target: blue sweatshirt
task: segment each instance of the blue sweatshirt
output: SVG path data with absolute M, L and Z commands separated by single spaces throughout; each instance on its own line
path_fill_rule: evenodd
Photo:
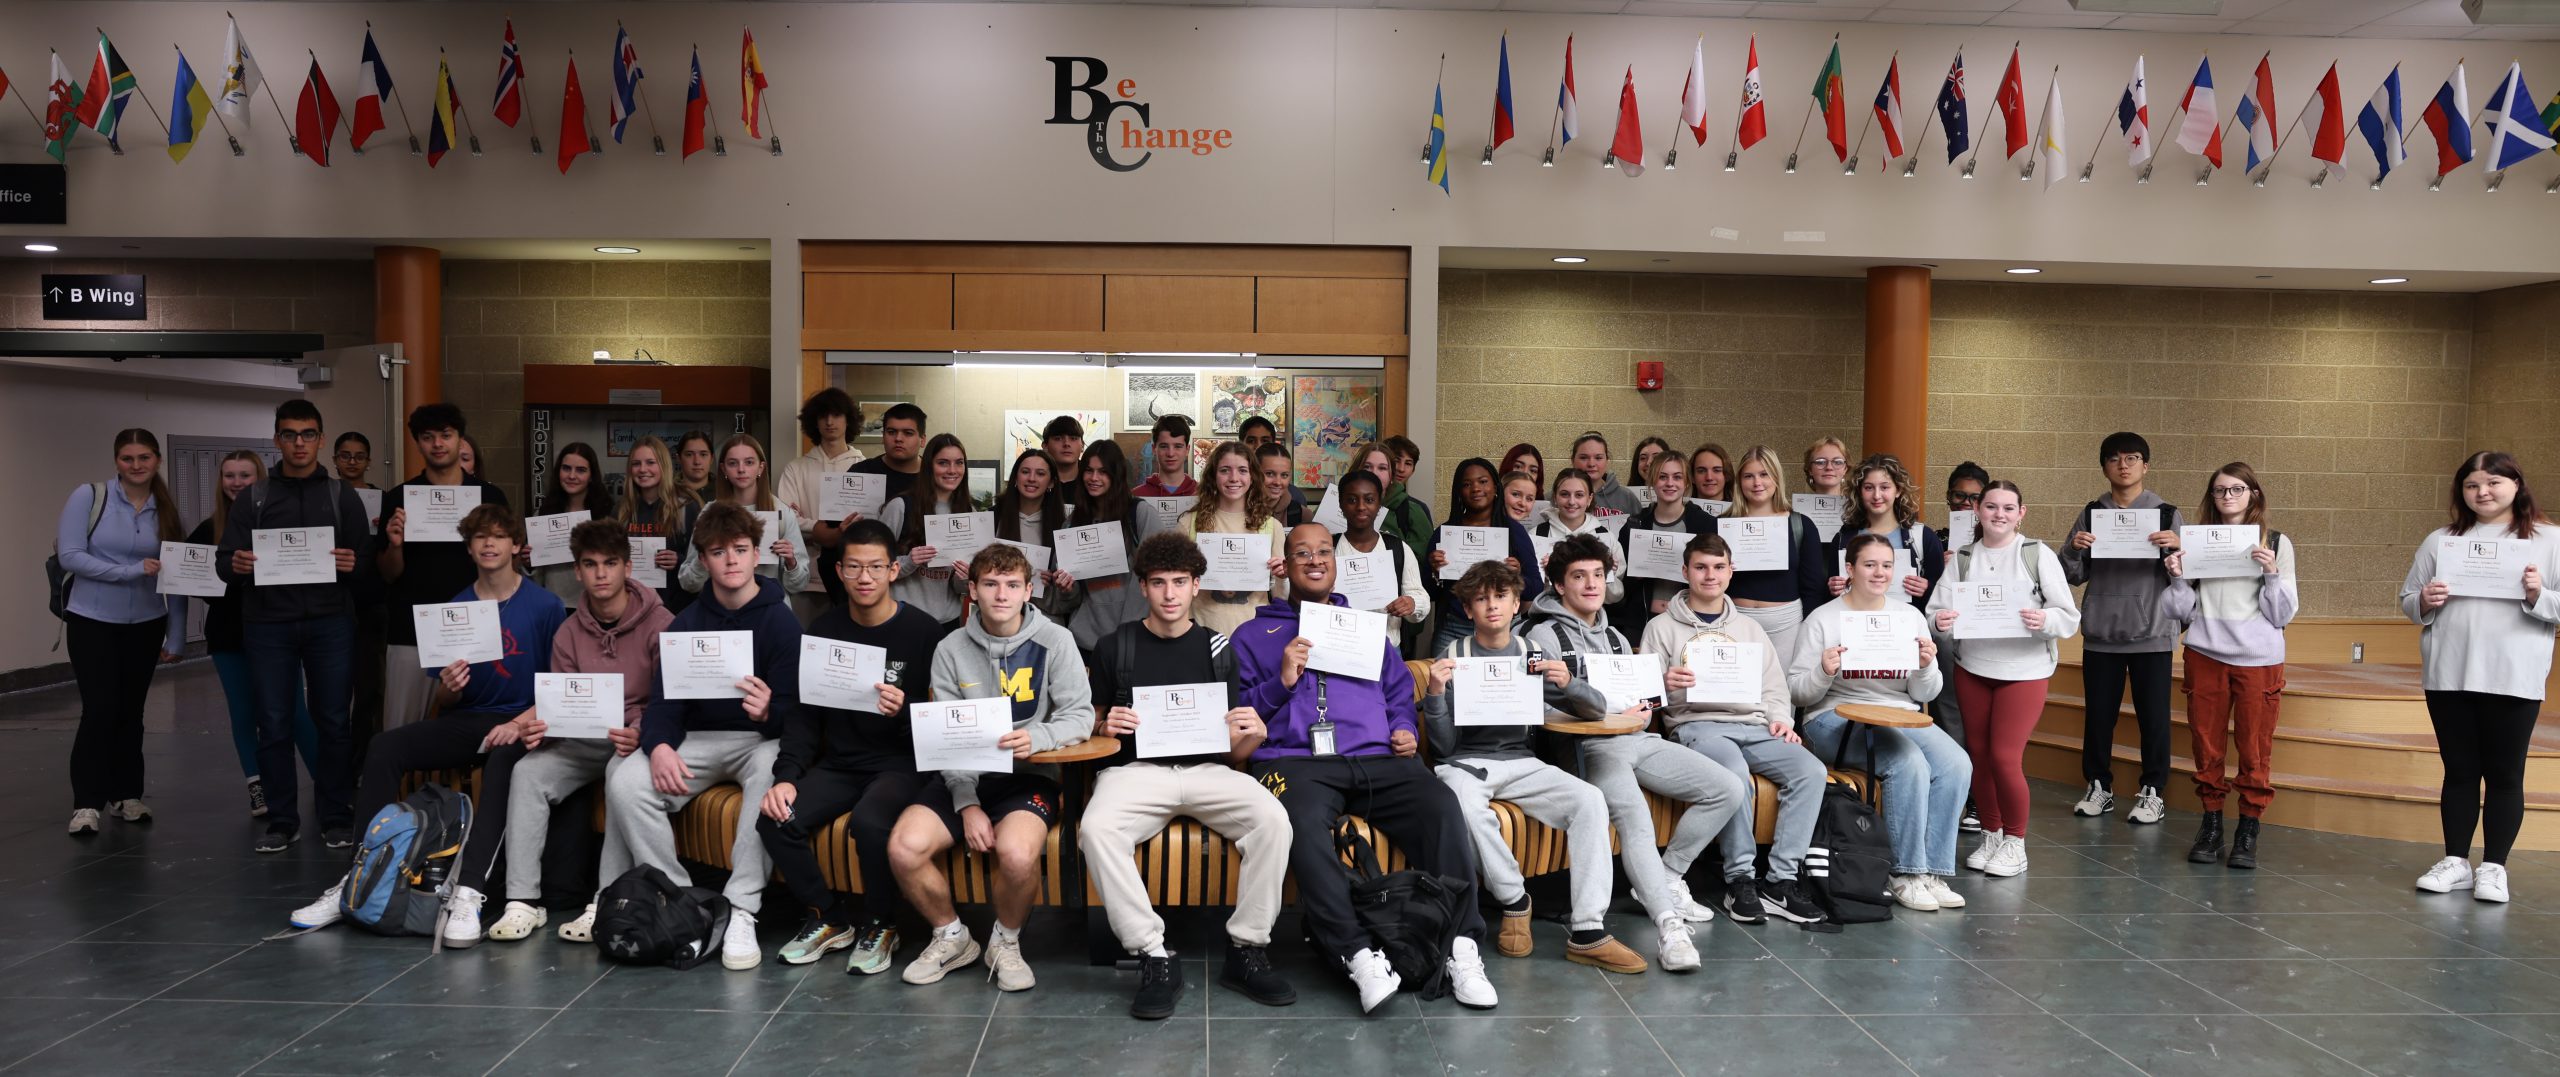
M 1431 567 L 1431 553 L 1438 549 L 1442 536 L 1440 528 L 1435 526 L 1425 547 L 1418 568 L 1445 625 L 1456 625 L 1472 631 L 1473 623 L 1462 603 L 1456 599 L 1453 588 L 1457 580 L 1440 580 L 1438 570 Z M 1508 532 L 1509 556 L 1518 562 L 1523 581 L 1520 603 L 1524 611 L 1545 589 L 1544 572 L 1537 567 L 1536 550 L 1527 530 L 1519 523 L 1505 518 L 1499 522 Z
M 766 721 L 750 720 L 740 699 L 666 699 L 663 667 L 659 670 L 651 701 L 642 716 L 640 750 L 644 756 L 662 744 L 680 747 L 689 732 L 738 731 L 778 737 L 795 712 L 801 626 L 785 604 L 783 583 L 771 577 L 756 576 L 757 592 L 738 610 L 726 608 L 709 585 L 698 600 L 669 622 L 665 632 L 749 631 L 753 634 L 754 674 L 771 688 L 772 695 Z
M 446 713 L 467 712 L 496 713 L 512 717 L 535 705 L 535 674 L 550 671 L 554 639 L 567 617 L 567 607 L 556 595 L 528 580 L 521 580 L 512 596 L 498 604 L 501 629 L 502 658 L 498 661 L 471 665 L 469 681 L 454 702 L 442 709 Z M 455 603 L 481 601 L 473 588 L 468 587 L 446 601 Z M 430 677 L 438 671 L 424 671 Z
M 1254 708 L 1267 725 L 1268 739 L 1251 757 L 1254 762 L 1312 756 L 1309 729 L 1317 722 L 1320 695 L 1326 717 L 1335 724 L 1335 749 L 1341 756 L 1383 756 L 1393 754 L 1388 736 L 1397 729 L 1417 733 L 1413 678 L 1390 633 L 1384 644 L 1379 680 L 1362 680 L 1310 669 L 1302 672 L 1294 689 L 1281 684 L 1284 651 L 1298 636 L 1298 605 L 1293 601 L 1267 604 L 1230 638 L 1238 658 L 1237 680 L 1242 684 L 1242 705 Z M 1328 596 L 1327 604 L 1344 605 L 1339 596 Z

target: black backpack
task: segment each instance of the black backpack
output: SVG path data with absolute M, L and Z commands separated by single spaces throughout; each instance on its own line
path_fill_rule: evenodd
M 679 887 L 655 866 L 641 864 L 606 886 L 598 896 L 595 940 L 605 958 L 621 963 L 690 969 L 718 952 L 731 910 L 729 903 L 716 891 L 698 887 Z
M 1368 840 L 1345 821 L 1335 823 L 1335 849 L 1350 860 L 1351 898 L 1358 921 L 1401 979 L 1402 989 L 1425 999 L 1443 998 L 1453 992 L 1446 969 L 1447 957 L 1465 913 L 1460 896 L 1466 889 L 1466 882 L 1411 868 L 1391 873 L 1381 872 Z
M 56 619 L 67 623 L 69 619 L 68 604 L 75 577 L 60 562 L 58 549 L 45 559 L 44 568 L 48 586 L 48 611 Z M 89 485 L 92 503 L 88 513 L 87 533 L 93 535 L 102 518 L 107 499 L 104 483 Z
M 1891 919 L 1893 902 L 1889 893 L 1893 856 L 1883 821 L 1850 784 L 1835 780 L 1827 783 L 1803 865 L 1803 883 L 1810 899 L 1825 911 L 1829 922 L 1840 924 L 1879 922 Z

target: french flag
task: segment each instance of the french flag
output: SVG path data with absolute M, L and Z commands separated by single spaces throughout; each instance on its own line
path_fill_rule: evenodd
M 2184 114 L 2176 142 L 2181 148 L 2204 157 L 2217 168 L 2222 164 L 2220 121 L 2209 63 L 2208 59 L 2202 61 L 2182 103 Z
M 2421 119 L 2433 136 L 2438 150 L 2438 175 L 2446 174 L 2469 162 L 2474 156 L 2467 85 L 2463 66 L 2459 61 L 2448 79 L 2439 89 L 2421 115 Z

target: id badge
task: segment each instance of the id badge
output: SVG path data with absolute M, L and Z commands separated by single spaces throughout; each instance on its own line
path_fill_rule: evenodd
M 1320 721 L 1310 727 L 1310 751 L 1313 756 L 1332 756 L 1336 754 L 1335 730 L 1334 724 L 1329 721 Z

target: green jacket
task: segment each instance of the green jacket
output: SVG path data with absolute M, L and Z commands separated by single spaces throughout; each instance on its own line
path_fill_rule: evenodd
M 1429 505 L 1411 496 L 1404 484 L 1396 484 L 1387 490 L 1382 507 L 1382 518 L 1378 524 L 1379 529 L 1398 538 L 1408 547 L 1418 551 L 1429 547 L 1434 528 Z

